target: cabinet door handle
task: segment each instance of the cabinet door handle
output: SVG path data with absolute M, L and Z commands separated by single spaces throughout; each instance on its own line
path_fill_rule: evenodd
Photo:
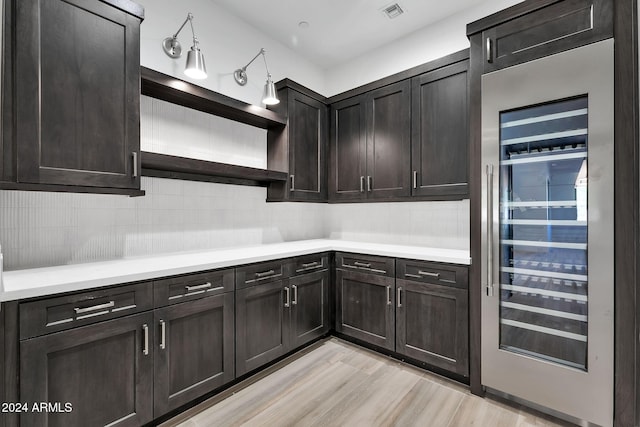
M 145 356 L 149 354 L 149 329 L 147 324 L 143 324 L 142 328 L 143 330 L 143 353 Z
M 391 286 L 387 286 L 387 305 L 392 305 L 391 296 Z
M 132 161 L 133 165 L 132 172 L 132 177 L 135 178 L 138 176 L 138 153 L 136 152 L 132 152 Z
M 367 176 L 367 191 L 370 192 L 372 191 L 372 176 Z
M 290 191 L 293 192 L 295 188 L 295 177 L 294 175 L 290 175 L 290 179 L 291 183 L 290 187 Z
M 292 285 L 291 287 L 293 291 L 293 296 L 292 305 L 297 305 L 298 294 L 297 291 L 297 287 L 296 285 Z
M 401 299 L 401 295 L 402 289 L 400 286 L 397 290 L 397 307 L 400 308 L 402 307 Z
M 166 323 L 164 320 L 160 320 L 159 322 L 161 331 L 161 336 L 160 347 L 161 349 L 165 349 L 166 347 Z
M 493 44 L 492 40 L 489 36 L 486 40 L 486 58 L 488 63 L 493 63 Z
M 361 176 L 360 179 L 360 192 L 364 192 L 364 181 L 365 177 L 363 176 Z
M 413 188 L 416 189 L 417 189 L 418 172 L 419 171 L 415 170 L 413 172 Z
M 74 308 L 75 313 L 77 314 L 81 314 L 93 311 L 106 309 L 111 308 L 115 306 L 115 302 L 114 301 L 110 301 L 106 303 L 93 306 L 84 308 Z
M 184 287 L 187 291 L 188 292 L 192 292 L 209 288 L 213 287 L 211 286 L 213 285 L 209 282 L 199 285 L 191 286 L 188 285 Z
M 420 270 L 418 272 L 419 275 L 424 276 L 428 276 L 432 277 L 439 278 L 440 274 L 438 273 L 429 272 Z
M 289 287 L 285 287 L 284 289 L 286 296 L 284 307 L 286 308 L 290 307 L 290 291 Z

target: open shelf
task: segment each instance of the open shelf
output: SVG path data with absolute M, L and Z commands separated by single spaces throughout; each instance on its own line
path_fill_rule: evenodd
M 287 119 L 272 111 L 253 105 L 249 104 L 159 72 L 145 67 L 141 67 L 141 93 L 144 95 L 232 120 L 264 129 L 285 126 Z
M 145 176 L 211 182 L 230 184 L 258 186 L 266 186 L 272 182 L 281 182 L 286 181 L 288 177 L 287 173 L 283 172 L 262 169 L 188 158 L 142 151 L 141 153 L 142 175 Z

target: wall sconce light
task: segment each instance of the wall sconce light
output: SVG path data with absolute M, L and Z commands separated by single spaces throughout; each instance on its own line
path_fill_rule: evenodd
M 168 37 L 163 40 L 162 44 L 164 52 L 170 57 L 175 59 L 180 57 L 182 53 L 182 48 L 177 38 L 178 35 L 188 21 L 191 27 L 193 38 L 193 45 L 187 55 L 186 67 L 184 73 L 189 77 L 196 79 L 205 79 L 207 76 L 203 53 L 201 53 L 192 23 L 193 17 L 192 13 L 188 13 L 187 17 L 176 33 L 172 37 Z
M 262 102 L 266 105 L 274 105 L 280 102 L 277 96 L 277 93 L 270 73 L 269 72 L 266 60 L 266 52 L 263 47 L 254 58 L 245 66 L 239 69 L 234 72 L 234 78 L 237 83 L 242 86 L 246 85 L 248 78 L 246 71 L 247 67 L 259 56 L 262 55 L 264 60 L 266 71 L 267 69 L 267 79 L 265 84 Z

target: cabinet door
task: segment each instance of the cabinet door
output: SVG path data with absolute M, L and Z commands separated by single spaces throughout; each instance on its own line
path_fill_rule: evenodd
M 412 80 L 412 173 L 413 184 L 412 194 L 418 196 L 430 196 L 434 198 L 445 196 L 468 197 L 468 157 L 469 143 L 467 89 L 467 76 L 468 62 L 464 61 L 414 78 Z
M 283 280 L 273 282 L 264 283 L 236 291 L 236 376 L 238 377 L 263 365 L 283 355 L 289 348 L 290 334 L 289 330 L 290 300 L 290 291 Z
M 329 190 L 329 197 L 334 200 L 354 200 L 363 199 L 367 196 L 365 191 L 366 167 L 366 140 L 365 117 L 364 95 L 333 104 L 331 108 L 331 146 Z
M 328 302 L 329 286 L 329 270 L 324 270 L 295 277 L 290 279 L 291 297 L 291 318 L 292 348 L 296 348 L 305 344 L 310 341 L 323 335 L 329 331 L 329 306 Z
M 529 61 L 613 37 L 613 0 L 563 0 L 525 15 L 507 21 L 483 32 L 484 62 L 483 74 L 493 71 Z
M 290 176 L 289 185 L 290 199 L 301 200 L 326 200 L 327 195 L 326 182 L 326 159 L 328 111 L 326 105 L 312 98 L 290 89 L 289 96 L 289 169 Z
M 395 350 L 394 325 L 394 311 L 395 291 L 394 278 L 347 271 L 336 270 L 336 330 L 341 333 L 390 350 Z
M 457 288 L 416 282 L 398 279 L 397 283 L 396 316 L 396 351 L 412 358 L 464 376 L 468 376 L 468 290 Z
M 368 198 L 389 198 L 409 196 L 411 189 L 411 178 L 410 174 L 411 162 L 411 111 L 411 100 L 410 81 L 406 80 L 368 93 L 366 106 L 367 128 L 367 161 L 366 192 Z
M 20 401 L 30 403 L 46 402 L 62 405 L 52 412 L 31 410 L 20 417 L 22 426 L 124 426 L 138 426 L 153 420 L 153 356 L 151 347 L 153 314 L 146 313 L 108 321 L 27 340 L 20 342 Z
M 21 0 L 16 2 L 15 99 L 15 114 L 18 182 L 124 188 L 140 188 L 140 182 L 133 170 L 139 170 L 139 160 L 133 153 L 139 152 L 139 104 L 140 92 L 139 49 L 139 19 L 102 2 L 83 0 Z
M 232 291 L 222 294 L 155 310 L 154 315 L 156 331 L 155 348 L 154 416 L 157 417 L 229 382 L 234 379 L 234 295 Z

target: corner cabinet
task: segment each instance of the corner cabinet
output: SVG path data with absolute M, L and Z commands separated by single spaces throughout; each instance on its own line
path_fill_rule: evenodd
M 410 167 L 411 143 L 410 125 L 411 121 L 411 98 L 410 81 L 404 80 L 334 104 L 331 108 L 331 169 L 329 190 L 331 199 L 335 200 L 390 199 L 411 195 L 409 171 Z
M 0 188 L 57 191 L 78 191 L 104 193 L 140 194 L 139 117 L 140 82 L 140 24 L 144 16 L 143 8 L 128 0 L 89 1 L 83 0 L 7 0 L 5 18 L 4 87 L 9 89 L 3 93 L 3 123 L 1 179 Z
M 328 333 L 329 329 L 329 283 L 328 254 L 318 254 L 308 256 L 262 263 L 241 267 L 236 270 L 236 376 L 239 377 L 262 366 L 307 343 Z
M 327 173 L 328 108 L 324 97 L 296 83 L 287 79 L 277 83 L 280 103 L 269 108 L 287 118 L 287 126 L 283 128 L 270 128 L 267 135 L 268 147 L 267 161 L 268 169 L 287 172 L 289 176 L 288 181 L 272 183 L 268 188 L 268 201 L 327 201 L 326 177 Z

